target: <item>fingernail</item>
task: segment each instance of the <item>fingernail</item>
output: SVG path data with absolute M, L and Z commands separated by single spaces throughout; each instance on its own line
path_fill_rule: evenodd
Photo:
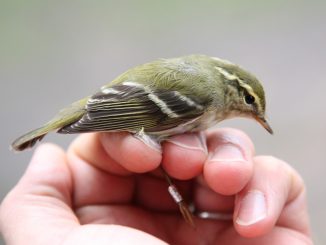
M 244 226 L 248 226 L 258 222 L 265 218 L 267 215 L 267 210 L 266 199 L 264 193 L 258 190 L 252 190 L 247 193 L 245 197 L 241 200 L 238 215 L 236 221 L 237 224 Z
M 227 143 L 229 144 L 223 144 L 215 149 L 215 150 L 209 157 L 209 159 L 210 161 L 227 162 L 245 161 L 245 157 L 242 150 L 237 146 L 231 143 Z
M 204 133 L 188 133 L 186 134 L 182 134 L 174 136 L 166 140 L 167 141 L 178 146 L 186 149 L 195 150 L 199 150 L 204 152 L 207 153 L 206 140 Z

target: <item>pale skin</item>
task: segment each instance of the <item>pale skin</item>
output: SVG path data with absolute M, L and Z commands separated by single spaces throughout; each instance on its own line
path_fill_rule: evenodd
M 286 163 L 276 158 L 268 156 L 255 156 L 253 143 L 243 132 L 232 129 L 218 129 L 205 134 L 204 138 L 196 134 L 191 134 L 176 136 L 163 144 L 163 153 L 148 146 L 128 133 L 83 134 L 72 143 L 67 152 L 52 144 L 43 144 L 37 148 L 26 172 L 19 182 L 5 198 L 0 209 L 0 227 L 7 244 L 78 244 L 263 244 L 312 244 L 310 235 L 304 183 L 296 171 Z M 231 214 L 231 220 L 211 220 L 195 217 L 196 230 L 185 223 L 176 206 L 167 192 L 167 184 L 157 168 L 162 163 L 168 174 L 176 179 L 185 181 L 176 183 L 185 197 L 191 198 L 198 211 L 206 211 Z

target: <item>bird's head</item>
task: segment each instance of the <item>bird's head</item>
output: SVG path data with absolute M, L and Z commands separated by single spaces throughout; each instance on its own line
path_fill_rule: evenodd
M 265 115 L 266 104 L 265 99 L 265 95 L 263 87 L 260 82 L 257 78 L 247 71 L 236 65 L 224 60 L 217 58 L 213 58 L 214 62 L 214 69 L 216 69 L 220 78 L 226 86 L 225 87 L 225 106 L 227 111 L 230 112 L 230 116 L 241 116 L 254 118 L 257 121 L 270 133 L 273 134 L 273 130 L 272 129 L 266 120 Z

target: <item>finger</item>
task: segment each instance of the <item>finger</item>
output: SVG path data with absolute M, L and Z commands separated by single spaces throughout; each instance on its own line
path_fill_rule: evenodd
M 184 180 L 192 178 L 198 175 L 202 172 L 203 165 L 207 157 L 207 151 L 205 135 L 202 133 L 190 133 L 170 137 L 163 145 L 163 156 L 162 163 L 167 173 L 171 176 L 177 179 Z
M 73 151 L 69 151 L 68 158 L 68 163 L 72 173 L 72 178 L 74 189 L 73 202 L 76 210 L 81 207 L 92 205 L 115 204 L 126 204 L 132 201 L 135 187 L 134 176 L 119 176 L 102 170 L 87 162 L 79 156 Z
M 228 195 L 228 196 L 217 193 L 214 191 L 209 187 L 208 187 L 203 178 L 204 177 L 201 177 L 197 178 L 197 185 L 195 185 L 194 192 L 194 203 L 197 212 L 204 212 L 221 213 L 228 214 L 229 218 L 233 212 L 234 206 L 234 202 L 235 198 L 232 194 L 232 196 Z
M 68 152 L 68 156 L 72 154 L 77 156 L 84 161 L 100 169 L 113 174 L 125 176 L 126 175 L 130 175 L 131 173 L 123 167 L 110 156 L 104 147 L 100 138 L 100 134 L 96 133 L 92 133 L 88 134 L 83 134 L 77 137 L 72 143 L 69 147 Z
M 308 234 L 309 230 L 307 213 L 304 195 L 305 195 L 303 182 L 298 174 L 290 167 L 282 161 L 272 157 L 256 157 L 254 175 L 248 184 L 237 196 L 235 205 L 234 220 L 236 230 L 243 236 L 250 237 L 260 236 L 269 233 L 276 223 L 281 226 L 299 231 Z
M 116 132 L 114 133 L 98 133 L 84 134 L 78 137 L 70 146 L 68 152 L 73 151 L 83 160 L 107 172 L 119 175 L 127 175 L 133 172 L 138 173 L 147 172 L 157 168 L 161 161 L 161 152 L 147 145 L 143 142 L 130 134 L 125 132 Z
M 204 165 L 203 172 L 204 179 L 210 188 L 216 192 L 223 195 L 233 195 L 240 191 L 247 183 L 252 176 L 253 164 L 252 160 L 254 153 L 254 147 L 249 137 L 239 130 L 225 128 L 223 129 L 219 129 L 208 133 L 207 140 L 209 156 Z
M 105 133 L 100 135 L 101 142 L 107 154 L 124 168 L 132 172 L 138 173 L 142 173 L 147 172 L 153 170 L 159 166 L 161 162 L 162 158 L 162 154 L 159 150 L 154 148 L 147 145 L 142 141 L 138 139 L 130 134 L 125 132 L 118 133 Z
M 60 243 L 62 239 L 68 232 L 79 224 L 78 220 L 71 210 L 71 198 L 72 186 L 70 170 L 67 165 L 65 154 L 61 149 L 56 146 L 49 144 L 40 145 L 36 150 L 28 168 L 21 180 L 7 196 L 2 203 L 0 211 L 0 218 L 1 230 L 8 244 L 26 244 L 26 241 L 31 242 L 32 238 L 34 244 L 45 244 L 50 241 L 54 244 Z

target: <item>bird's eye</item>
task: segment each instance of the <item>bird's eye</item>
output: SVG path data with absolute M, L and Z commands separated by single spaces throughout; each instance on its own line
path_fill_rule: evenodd
M 253 104 L 255 101 L 255 97 L 249 94 L 247 94 L 247 96 L 246 94 L 244 98 L 246 103 L 249 104 Z

